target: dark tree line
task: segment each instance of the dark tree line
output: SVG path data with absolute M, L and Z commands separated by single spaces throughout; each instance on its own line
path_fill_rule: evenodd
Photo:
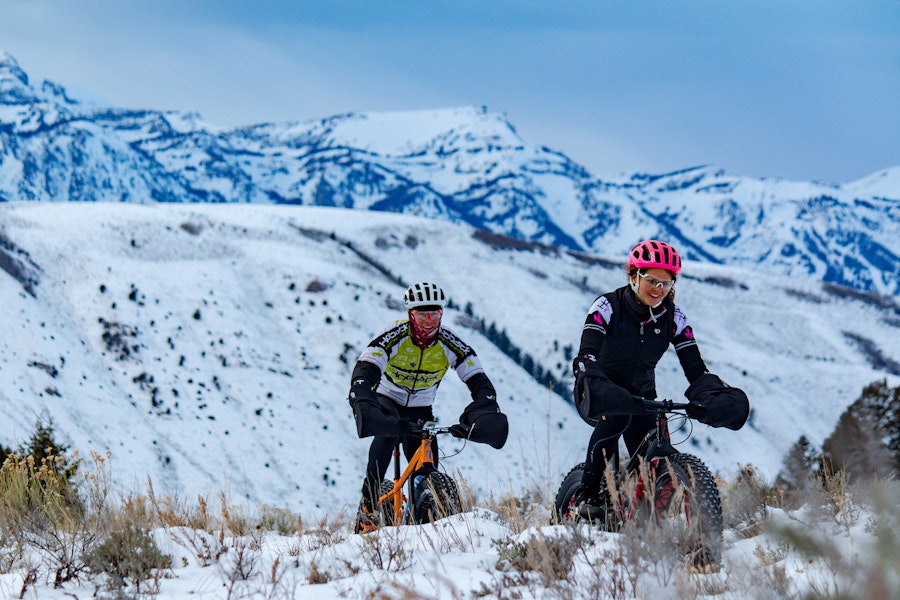
M 900 386 L 891 388 L 885 379 L 866 386 L 859 397 L 841 415 L 834 430 L 818 451 L 804 435 L 793 445 L 786 455 L 775 485 L 788 493 L 802 493 L 814 478 L 809 476 L 827 477 L 839 472 L 845 473 L 851 480 L 886 479 L 896 478 L 900 473 Z
M 864 478 L 868 477 L 883 478 L 895 476 L 900 472 L 900 386 L 891 389 L 885 380 L 871 384 L 864 389 L 861 395 L 841 416 L 833 433 L 823 443 L 823 455 L 830 469 L 846 471 L 851 477 Z
M 471 302 L 465 306 L 464 313 L 473 319 L 476 328 L 501 351 L 515 362 L 537 381 L 542 385 L 548 386 L 565 400 L 571 401 L 562 381 L 540 363 L 512 342 L 505 329 L 501 329 L 493 322 L 486 324 L 483 318 L 475 317 Z

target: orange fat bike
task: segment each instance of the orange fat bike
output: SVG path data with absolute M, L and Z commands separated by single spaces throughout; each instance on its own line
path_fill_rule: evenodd
M 376 530 L 381 526 L 394 526 L 427 523 L 461 512 L 462 508 L 457 485 L 450 476 L 436 469 L 434 455 L 434 441 L 438 435 L 451 433 L 450 427 L 440 427 L 434 422 L 420 423 L 422 439 L 419 446 L 401 474 L 400 440 L 396 440 L 393 451 L 394 481 L 384 480 L 381 485 L 380 495 L 375 504 L 373 517 L 369 522 L 361 521 L 357 523 L 357 533 L 365 533 Z

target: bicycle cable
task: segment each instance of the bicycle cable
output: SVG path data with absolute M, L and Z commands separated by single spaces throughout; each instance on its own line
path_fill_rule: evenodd
M 454 454 L 444 454 L 443 450 L 439 446 L 440 452 L 440 460 L 449 459 L 447 458 L 452 458 L 460 454 L 466 446 L 469 440 L 462 438 L 463 444 Z
M 669 430 L 669 435 L 670 443 L 674 446 L 682 444 L 691 438 L 693 430 L 693 421 L 684 414 L 673 413 L 668 416 Z M 674 441 L 674 435 L 680 432 L 684 432 L 684 437 L 678 441 Z

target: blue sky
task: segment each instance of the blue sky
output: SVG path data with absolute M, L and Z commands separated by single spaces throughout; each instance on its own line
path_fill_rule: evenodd
M 0 49 L 12 54 L 35 81 L 46 79 L 90 91 L 121 107 L 196 110 L 213 124 L 228 126 L 318 118 L 351 111 L 394 111 L 477 105 L 505 114 L 527 140 L 564 152 L 599 176 L 627 171 L 660 173 L 703 164 L 717 165 L 732 174 L 841 183 L 900 163 L 900 3 L 896 0 L 837 1 L 703 0 L 559 0 L 554 2 L 525 0 L 359 0 L 132 0 L 125 2 L 86 0 L 0 0 Z

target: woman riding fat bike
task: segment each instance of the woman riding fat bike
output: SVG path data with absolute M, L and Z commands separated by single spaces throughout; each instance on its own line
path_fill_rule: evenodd
M 602 518 L 607 508 L 604 474 L 607 464 L 616 454 L 621 436 L 630 454 L 634 454 L 644 437 L 656 427 L 656 416 L 634 397 L 652 400 L 656 398 L 655 367 L 669 346 L 673 346 L 690 386 L 685 394 L 689 401 L 688 416 L 708 425 L 740 429 L 749 415 L 749 404 L 746 394 L 739 389 L 728 386 L 717 376 L 709 372 L 700 352 L 691 326 L 683 311 L 674 302 L 676 280 L 682 268 L 682 261 L 674 247 L 664 241 L 650 240 L 638 243 L 629 253 L 626 268 L 627 284 L 596 298 L 589 310 L 583 327 L 579 351 L 572 364 L 575 376 L 574 401 L 580 415 L 593 429 L 588 446 L 579 485 L 574 493 L 573 508 L 584 519 Z

